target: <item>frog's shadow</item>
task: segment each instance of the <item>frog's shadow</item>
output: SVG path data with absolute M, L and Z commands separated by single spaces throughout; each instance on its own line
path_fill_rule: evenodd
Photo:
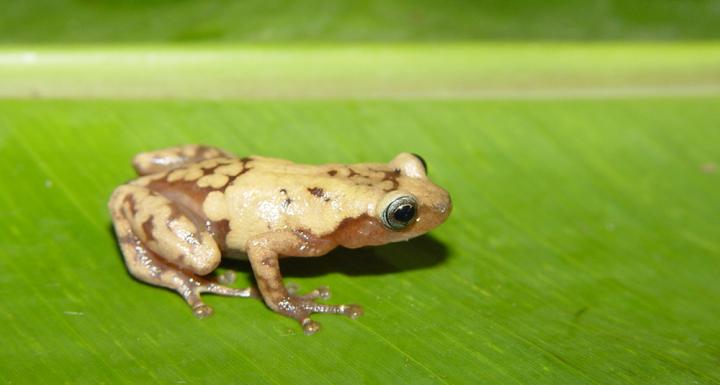
M 429 268 L 444 263 L 448 257 L 448 248 L 441 242 L 428 235 L 423 235 L 408 242 L 395 243 L 381 246 L 350 249 L 340 247 L 321 257 L 299 258 L 283 258 L 280 265 L 284 277 L 311 277 L 320 276 L 332 273 L 338 273 L 350 276 L 373 275 L 380 275 Z M 249 262 L 230 259 L 224 259 L 220 267 L 251 273 Z
M 321 257 L 299 258 L 284 258 L 281 263 L 282 274 L 287 277 L 305 277 L 320 276 L 332 273 L 339 273 L 351 276 L 391 274 L 402 271 L 416 270 L 428 268 L 444 263 L 448 257 L 448 248 L 442 243 L 428 235 L 423 235 L 408 242 L 403 242 L 374 247 L 367 247 L 356 249 L 348 249 L 340 247 Z M 252 275 L 252 271 L 250 265 L 247 261 L 223 257 L 220 267 L 243 272 Z M 110 224 L 109 230 L 116 242 L 119 256 L 122 256 L 115 232 Z

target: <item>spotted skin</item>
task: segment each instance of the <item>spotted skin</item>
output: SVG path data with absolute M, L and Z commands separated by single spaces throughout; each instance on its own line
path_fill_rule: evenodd
M 331 305 L 315 302 L 330 295 L 327 288 L 318 288 L 305 295 L 298 295 L 295 290 L 284 286 L 278 260 L 286 256 L 311 257 L 323 255 L 338 246 L 357 247 L 406 240 L 424 233 L 442 223 L 450 213 L 451 207 L 448 192 L 430 182 L 418 157 L 407 153 L 400 154 L 388 164 L 372 163 L 352 164 L 302 165 L 283 160 L 255 156 L 237 158 L 220 149 L 198 145 L 189 145 L 136 155 L 132 162 L 140 177 L 117 188 L 110 199 L 109 206 L 118 240 L 129 272 L 141 281 L 175 290 L 185 299 L 199 318 L 211 314 L 212 309 L 202 302 L 200 294 L 205 292 L 242 297 L 261 297 L 271 310 L 297 320 L 308 334 L 314 333 L 320 326 L 309 317 L 314 313 L 343 314 L 353 319 L 363 313 L 359 305 Z M 234 289 L 206 277 L 217 268 L 223 255 L 248 259 L 257 281 L 258 288 Z M 417 214 L 401 231 L 389 229 L 379 218 L 390 202 L 404 195 L 412 195 L 418 203 Z

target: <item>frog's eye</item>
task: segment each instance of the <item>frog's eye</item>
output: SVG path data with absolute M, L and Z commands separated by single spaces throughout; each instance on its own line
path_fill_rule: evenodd
M 427 176 L 428 170 L 428 169 L 426 161 L 425 162 L 424 158 L 417 154 L 413 153 L 412 152 L 413 157 L 414 155 L 422 165 L 425 173 Z
M 393 169 L 401 171 L 402 175 L 412 178 L 421 178 L 423 179 L 427 177 L 427 165 L 423 158 L 416 154 L 406 153 L 399 153 L 388 165 Z
M 401 230 L 408 226 L 411 221 L 415 218 L 417 210 L 417 203 L 414 197 L 410 196 L 400 196 L 392 201 L 384 210 L 381 217 L 383 224 L 388 228 L 392 230 Z

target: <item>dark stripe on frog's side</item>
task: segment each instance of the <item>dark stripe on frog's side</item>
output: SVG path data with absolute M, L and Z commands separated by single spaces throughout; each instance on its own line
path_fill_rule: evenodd
M 148 187 L 153 191 L 165 197 L 173 203 L 170 207 L 171 211 L 167 221 L 174 220 L 184 215 L 192 222 L 197 229 L 206 229 L 213 237 L 221 249 L 225 248 L 225 240 L 226 236 L 229 231 L 229 225 L 227 220 L 215 221 L 206 220 L 202 210 L 202 206 L 204 201 L 209 193 L 215 191 L 222 191 L 218 188 L 206 187 L 199 187 L 196 180 L 190 181 L 181 180 L 173 182 L 168 182 L 165 180 L 152 181 Z M 193 233 L 193 237 L 198 237 L 197 233 Z
M 205 221 L 207 230 L 212 236 L 218 245 L 221 251 L 225 251 L 227 249 L 226 238 L 227 235 L 230 231 L 229 221 L 226 219 L 218 221 Z
M 206 220 L 202 210 L 202 206 L 209 193 L 216 191 L 224 193 L 227 187 L 231 185 L 238 177 L 250 171 L 252 167 L 247 166 L 254 160 L 250 156 L 240 159 L 228 161 L 224 159 L 217 164 L 210 167 L 201 167 L 204 176 L 212 174 L 219 167 L 229 165 L 236 161 L 241 162 L 242 168 L 239 173 L 233 176 L 228 176 L 228 182 L 219 188 L 207 187 L 200 187 L 197 182 L 202 176 L 193 180 L 187 180 L 181 179 L 171 182 L 167 180 L 169 173 L 163 178 L 151 181 L 147 186 L 150 190 L 163 196 L 173 202 L 171 218 L 181 214 L 186 215 L 198 229 L 207 229 L 222 250 L 226 250 L 226 235 L 230 232 L 229 222 L 225 220 L 215 221 Z

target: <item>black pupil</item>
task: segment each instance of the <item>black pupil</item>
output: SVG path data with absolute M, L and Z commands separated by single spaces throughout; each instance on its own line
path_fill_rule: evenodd
M 394 219 L 400 222 L 406 223 L 413 219 L 415 215 L 415 207 L 410 204 L 403 204 L 394 211 L 393 214 Z

